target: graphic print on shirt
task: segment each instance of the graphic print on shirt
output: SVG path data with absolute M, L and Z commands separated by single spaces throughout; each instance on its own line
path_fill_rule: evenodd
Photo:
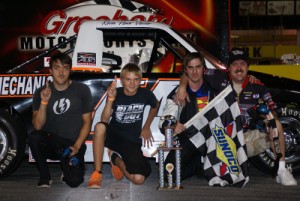
M 208 103 L 208 96 L 203 96 L 205 97 L 200 97 L 196 98 L 198 107 L 198 111 L 201 111 Z
M 142 119 L 142 115 L 144 108 L 144 104 L 132 104 L 128 105 L 117 105 L 116 113 L 116 121 L 120 123 L 134 123 Z
M 70 107 L 70 100 L 65 98 L 62 98 L 58 100 L 54 103 L 53 108 L 53 110 L 55 114 L 60 115 L 66 112 Z

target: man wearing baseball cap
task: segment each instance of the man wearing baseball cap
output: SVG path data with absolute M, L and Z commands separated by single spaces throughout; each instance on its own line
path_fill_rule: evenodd
M 285 139 L 282 126 L 274 109 L 275 105 L 268 89 L 260 82 L 249 82 L 248 69 L 249 71 L 249 61 L 248 52 L 240 48 L 232 48 L 229 53 L 229 62 L 228 69 L 231 82 L 236 94 L 241 111 L 242 118 L 248 157 L 257 155 L 263 152 L 271 146 L 275 154 L 279 160 L 279 165 L 276 177 L 276 182 L 286 186 L 295 186 L 297 183 L 290 171 L 287 170 L 285 166 Z M 264 132 L 266 127 L 264 125 L 260 130 L 257 126 L 262 117 L 263 119 L 261 123 L 266 119 L 268 120 L 268 133 Z M 253 114 L 254 114 L 259 118 L 254 118 Z M 259 100 L 261 104 L 258 104 Z
M 229 52 L 228 72 L 214 69 L 212 69 L 204 75 L 205 78 L 212 87 L 216 93 L 220 92 L 230 84 L 233 86 L 240 106 L 243 124 L 248 157 L 254 156 L 259 154 L 271 147 L 274 152 L 278 153 L 276 160 L 279 164 L 278 170 L 274 168 L 275 172 L 273 170 L 273 176 L 276 176 L 276 182 L 286 186 L 293 186 L 297 185 L 297 181 L 294 179 L 292 174 L 285 168 L 285 139 L 282 126 L 274 109 L 275 105 L 268 89 L 258 80 L 254 76 L 248 75 L 249 65 L 250 65 L 248 52 L 240 48 L 232 48 Z M 265 112 L 267 111 L 269 115 L 263 114 L 265 119 L 267 115 L 271 120 L 269 120 L 271 128 L 268 134 L 261 129 L 255 129 L 259 122 L 255 122 L 258 119 L 262 122 L 265 122 L 259 118 L 253 118 L 249 115 L 248 110 L 253 111 L 253 106 L 257 106 L 259 99 L 265 103 Z M 177 92 L 176 91 L 177 104 L 183 104 L 186 100 L 188 101 L 185 90 L 187 83 L 187 78 L 183 75 L 181 78 L 181 82 Z M 275 147 L 274 141 L 277 143 Z M 278 138 L 273 138 L 278 136 Z
M 248 157 L 254 156 L 259 154 L 271 147 L 275 153 L 275 146 L 273 140 L 276 142 L 277 163 L 279 167 L 275 172 L 273 170 L 273 176 L 276 176 L 276 182 L 286 186 L 293 186 L 297 185 L 297 181 L 293 177 L 293 175 L 285 168 L 285 139 L 282 126 L 274 110 L 275 105 L 268 89 L 258 80 L 254 76 L 248 75 L 249 63 L 249 59 L 248 52 L 240 48 L 234 48 L 229 51 L 229 59 L 227 71 L 213 69 L 209 69 L 204 76 L 210 85 L 217 94 L 231 84 L 236 92 L 236 96 L 238 100 L 241 112 L 245 134 L 245 138 Z M 257 118 L 251 118 L 247 110 L 253 111 L 252 108 L 258 104 L 258 100 L 265 102 L 265 112 L 268 111 L 268 115 L 265 114 L 264 117 L 268 116 L 271 120 L 270 120 L 272 128 L 271 128 L 268 136 L 266 132 L 261 132 L 255 127 L 258 122 L 256 122 Z M 185 89 L 187 85 L 187 77 L 183 74 L 180 84 L 176 93 L 176 100 L 177 104 L 185 104 L 186 100 L 189 101 L 187 94 Z M 276 138 L 278 134 L 278 139 L 274 140 L 274 131 Z

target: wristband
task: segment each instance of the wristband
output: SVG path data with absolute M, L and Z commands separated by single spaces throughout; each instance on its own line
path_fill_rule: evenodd
M 110 101 L 114 101 L 116 99 L 114 98 L 108 97 L 107 99 Z
M 47 105 L 49 103 L 45 101 L 41 101 L 42 106 L 43 105 Z

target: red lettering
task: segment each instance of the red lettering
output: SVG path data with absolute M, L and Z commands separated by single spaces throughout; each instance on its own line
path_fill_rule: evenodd
M 61 20 L 66 18 L 66 15 L 64 11 L 58 10 L 57 11 L 53 11 L 48 14 L 44 19 L 42 22 L 40 29 L 41 29 L 41 33 L 45 35 L 50 35 L 58 32 L 61 27 L 63 23 L 63 21 L 55 21 L 52 23 L 53 27 L 52 29 L 48 29 L 50 28 L 48 27 L 51 20 L 53 18 L 56 16 L 59 16 Z
M 84 17 L 76 16 L 67 16 L 66 12 L 62 10 L 57 10 L 49 13 L 43 20 L 40 27 L 41 31 L 41 33 L 45 35 L 58 34 L 66 34 L 69 30 L 72 25 L 74 26 L 73 29 L 74 33 L 78 33 L 80 25 L 85 21 L 89 20 L 93 20 L 92 16 L 82 16 Z M 143 21 L 151 21 L 164 23 L 169 24 L 171 24 L 172 20 L 172 18 L 170 19 L 169 23 L 167 23 L 168 19 L 168 18 L 165 17 L 160 15 L 150 15 L 148 19 L 143 15 L 140 12 L 139 14 L 134 16 L 129 20 Z M 117 9 L 113 16 L 114 17 L 106 16 L 99 16 L 95 18 L 95 20 L 119 20 L 124 21 L 129 19 L 129 17 L 125 15 L 122 15 L 123 11 L 122 9 Z M 54 19 L 57 18 L 56 20 Z
M 71 25 L 71 24 L 75 22 L 80 18 L 77 16 L 75 17 L 68 17 L 65 23 L 64 24 L 64 25 L 61 31 L 59 32 L 62 34 L 66 34 L 66 33 Z
M 97 20 L 109 20 L 111 19 L 107 16 L 100 16 L 95 19 Z

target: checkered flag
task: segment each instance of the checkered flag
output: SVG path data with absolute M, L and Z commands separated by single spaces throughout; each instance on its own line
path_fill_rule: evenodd
M 198 113 L 185 124 L 190 141 L 203 153 L 204 173 L 209 182 L 209 186 L 219 185 L 223 186 L 228 185 L 233 185 L 243 187 L 249 181 L 246 148 L 245 144 L 239 107 L 232 88 L 230 85 L 217 96 L 202 110 Z
M 157 10 L 154 9 L 150 7 L 137 2 L 126 0 L 95 0 L 93 1 L 97 4 L 108 5 L 116 6 L 117 7 L 121 7 L 131 11 L 132 12 L 148 12 L 157 13 Z

